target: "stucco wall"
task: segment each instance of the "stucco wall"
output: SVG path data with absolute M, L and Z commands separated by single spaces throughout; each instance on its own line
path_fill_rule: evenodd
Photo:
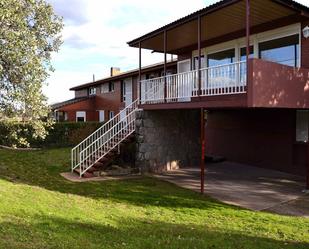
M 200 152 L 200 133 L 199 110 L 161 110 L 159 111 L 140 111 L 137 113 L 136 128 L 137 152 L 136 165 L 141 168 L 143 172 L 160 172 L 179 167 L 198 166 L 199 164 Z

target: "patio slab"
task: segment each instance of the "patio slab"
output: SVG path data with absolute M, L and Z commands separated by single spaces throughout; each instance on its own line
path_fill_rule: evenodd
M 114 176 L 102 176 L 87 178 L 80 178 L 76 173 L 68 172 L 64 172 L 59 174 L 67 180 L 68 180 L 72 182 L 94 182 L 99 181 L 118 180 L 123 180 L 140 178 L 142 176 L 140 175 L 132 175 Z
M 280 205 L 282 213 L 285 214 L 307 216 L 309 211 L 309 195 L 306 195 L 302 192 L 305 187 L 305 182 L 304 178 L 297 176 L 281 172 L 230 162 L 224 162 L 220 163 L 206 164 L 205 183 L 205 194 L 206 194 L 225 203 L 231 204 L 254 210 L 267 210 L 276 212 Z M 173 183 L 179 186 L 200 192 L 200 172 L 199 168 L 183 168 L 181 169 L 155 176 L 159 178 Z M 302 205 L 292 205 L 291 202 L 303 197 Z M 294 208 L 294 211 L 289 210 Z

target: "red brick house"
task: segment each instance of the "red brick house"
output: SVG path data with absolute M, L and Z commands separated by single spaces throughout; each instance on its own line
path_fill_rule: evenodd
M 116 68 L 111 68 L 111 73 L 110 77 L 73 87 L 74 88 L 69 89 L 75 92 L 75 99 L 68 100 L 60 103 L 53 104 L 52 108 L 54 112 L 55 119 L 58 121 L 98 121 L 103 122 L 108 120 L 114 116 L 126 106 L 131 104 L 133 100 L 137 98 L 138 95 L 137 90 L 138 89 L 137 85 L 139 69 L 124 72 L 120 72 L 120 69 Z M 157 77 L 162 75 L 163 70 L 163 63 L 152 65 L 142 68 L 142 77 L 146 79 Z M 174 61 L 167 63 L 168 70 L 171 74 L 176 72 L 177 61 Z
M 74 148 L 72 152 L 72 170 L 78 169 L 81 176 L 113 150 L 126 136 L 135 132 L 137 139 L 137 164 L 149 171 L 160 171 L 169 170 L 173 165 L 184 166 L 200 164 L 202 180 L 204 173 L 204 154 L 223 156 L 229 160 L 301 175 L 307 175 L 307 185 L 309 189 L 309 148 L 308 144 L 309 96 L 309 8 L 290 0 L 223 0 L 128 42 L 129 46 L 139 48 L 139 59 L 141 64 L 141 49 L 147 49 L 164 53 L 163 77 L 143 80 L 141 65 L 138 72 L 138 92 L 136 105 L 125 111 L 125 130 L 130 132 L 123 134 L 121 119 L 115 120 L 116 129 L 104 128 L 104 133 L 109 135 L 98 139 L 91 138 Z M 167 54 L 178 55 L 177 73 L 172 75 L 167 74 Z M 96 148 L 104 148 L 102 153 Z

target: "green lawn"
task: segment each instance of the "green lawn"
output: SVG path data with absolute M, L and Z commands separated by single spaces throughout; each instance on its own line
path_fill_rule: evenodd
M 146 178 L 134 180 L 82 183 L 71 183 L 62 178 L 58 173 L 69 170 L 70 156 L 68 148 L 28 152 L 19 152 L 0 150 L 0 248 L 111 248 L 143 248 L 147 249 L 156 248 L 207 248 L 230 249 L 265 248 L 269 249 L 284 248 L 309 248 L 309 219 L 275 215 L 261 212 L 253 212 L 220 203 L 200 195 L 151 178 Z

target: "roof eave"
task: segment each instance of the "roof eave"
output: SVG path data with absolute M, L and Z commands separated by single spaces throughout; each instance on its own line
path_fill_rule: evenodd
M 144 40 L 149 39 L 165 31 L 166 30 L 167 31 L 185 23 L 189 22 L 193 20 L 199 16 L 202 16 L 218 10 L 226 7 L 235 3 L 242 1 L 243 0 L 223 0 L 195 12 L 189 15 L 179 19 L 164 26 L 151 32 L 137 38 L 126 43 L 130 46 L 133 47 L 138 47 L 139 43 L 139 42 L 143 42 Z M 272 1 L 285 6 L 294 10 L 300 14 L 301 15 L 305 15 L 303 16 L 309 17 L 309 8 L 301 4 L 296 2 L 293 0 L 270 0 Z

